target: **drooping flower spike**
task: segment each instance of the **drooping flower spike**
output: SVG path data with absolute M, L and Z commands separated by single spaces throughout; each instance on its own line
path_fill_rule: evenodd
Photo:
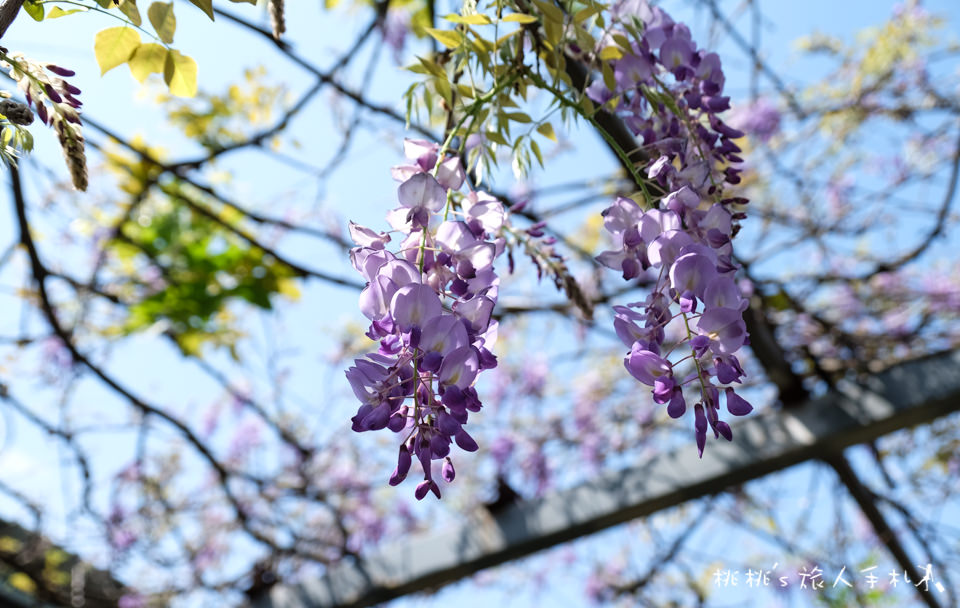
M 597 255 L 597 262 L 621 273 L 625 281 L 635 279 L 652 269 L 657 281 L 647 301 L 615 308 L 614 330 L 630 350 L 623 362 L 629 373 L 652 390 L 654 402 L 667 405 L 667 414 L 676 419 L 688 410 L 684 387 L 696 380 L 697 398 L 694 407 L 694 426 L 698 452 L 702 456 L 709 427 L 717 437 L 732 438 L 730 427 L 719 418 L 721 384 L 739 383 L 744 373 L 735 353 L 749 341 L 742 314 L 748 304 L 733 278 L 737 268 L 732 256 L 731 241 L 744 215 L 740 209 L 747 200 L 723 196 L 723 185 L 739 183 L 739 148 L 733 140 L 744 135 L 726 124 L 717 114 L 729 108 L 729 99 L 723 96 L 724 77 L 718 55 L 697 49 L 686 26 L 675 22 L 666 12 L 643 1 L 618 3 L 613 12 L 621 24 L 638 25 L 641 37 L 624 56 L 611 61 L 615 87 L 611 91 L 603 79 L 597 79 L 586 92 L 600 104 L 616 99 L 615 110 L 654 155 L 646 174 L 667 194 L 647 210 L 629 198 L 620 198 L 603 212 L 605 229 L 611 234 L 616 248 Z M 693 372 L 678 379 L 675 366 L 681 363 L 662 354 L 668 323 L 683 323 Z M 729 386 L 723 388 L 728 412 L 736 417 L 749 413 L 753 408 Z M 653 103 L 657 98 L 651 91 L 669 96 L 675 103 Z
M 368 283 L 360 297 L 360 309 L 370 321 L 367 336 L 379 342 L 379 350 L 357 360 L 345 374 L 361 406 L 352 420 L 354 432 L 388 429 L 402 436 L 397 466 L 388 483 L 396 486 L 405 480 L 415 457 L 425 477 L 415 490 L 417 500 L 431 493 L 440 498 L 441 490 L 433 474 L 433 461 L 442 461 L 440 476 L 448 484 L 456 478 L 450 453 L 453 442 L 465 451 L 477 451 L 478 445 L 464 428 L 470 413 L 479 411 L 483 405 L 473 385 L 479 373 L 498 364 L 491 350 L 496 340 L 497 323 L 491 315 L 497 299 L 499 280 L 492 263 L 504 250 L 503 241 L 493 235 L 505 222 L 506 212 L 501 203 L 483 192 L 470 192 L 460 200 L 463 219 L 441 219 L 450 199 L 465 181 L 459 157 L 439 158 L 439 146 L 428 142 L 407 140 L 404 152 L 414 163 L 393 168 L 393 176 L 399 180 L 398 207 L 386 213 L 390 227 L 404 235 L 396 252 L 387 251 L 391 235 L 351 223 L 350 234 L 357 246 L 350 252 L 353 265 Z

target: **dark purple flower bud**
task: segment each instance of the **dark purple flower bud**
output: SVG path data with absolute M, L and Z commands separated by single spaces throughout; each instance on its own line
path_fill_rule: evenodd
M 666 403 L 672 398 L 676 384 L 675 380 L 672 375 L 668 375 L 656 379 L 654 383 L 653 396 L 655 402 L 661 404 Z
M 446 436 L 439 434 L 434 434 L 430 440 L 430 451 L 433 458 L 437 459 L 442 458 L 448 455 L 450 450 L 450 440 Z
M 630 257 L 625 257 L 621 263 L 621 267 L 624 280 L 630 280 L 639 276 L 642 269 L 640 264 L 636 258 Z
M 68 77 L 76 75 L 74 71 L 58 66 L 54 64 L 47 64 L 46 67 L 48 70 L 60 76 Z
M 446 458 L 441 471 L 443 480 L 444 479 L 448 484 L 454 481 L 456 473 L 452 462 L 449 457 Z
M 732 128 L 714 115 L 710 113 L 709 117 L 709 121 L 713 129 L 722 135 L 731 139 L 738 139 L 746 135 L 742 131 Z
M 445 387 L 442 398 L 442 403 L 449 408 L 462 408 L 465 400 L 462 391 L 457 385 L 453 384 Z
M 728 441 L 732 441 L 732 431 L 730 427 L 726 422 L 722 421 L 718 421 L 714 427 L 716 431 Z
M 464 406 L 468 411 L 477 412 L 482 408 L 482 404 L 477 393 L 475 388 L 471 386 L 464 389 L 464 397 L 465 399 Z
M 478 354 L 479 368 L 481 371 L 489 369 L 493 369 L 497 367 L 498 363 L 497 357 L 490 351 L 483 347 L 478 348 Z
M 667 408 L 667 412 L 670 417 L 676 419 L 682 417 L 686 410 L 686 404 L 682 392 L 679 388 L 676 388 L 673 393 Z
M 740 416 L 749 414 L 753 409 L 752 405 L 742 398 L 738 396 L 732 388 L 726 388 L 726 398 L 727 408 L 731 415 Z
M 405 406 L 400 408 L 397 413 L 392 414 L 386 427 L 393 432 L 397 433 L 403 430 L 407 425 L 407 418 L 408 408 Z
M 399 451 L 398 464 L 389 481 L 390 486 L 395 486 L 402 482 L 406 477 L 411 466 L 412 458 L 406 444 L 401 444 Z
M 52 85 L 44 83 L 43 87 L 49 99 L 55 103 L 60 103 L 63 101 L 61 96 Z
M 454 437 L 457 444 L 460 448 L 468 452 L 472 452 L 477 451 L 479 447 L 473 438 L 464 430 L 460 429 Z
M 352 426 L 352 430 L 355 432 L 362 432 L 368 430 L 363 424 L 362 422 L 370 412 L 374 409 L 372 405 L 368 404 L 363 404 L 358 410 L 357 414 L 351 418 Z
M 365 430 L 379 430 L 387 427 L 391 413 L 391 409 L 388 403 L 384 402 L 371 410 L 360 422 L 360 426 Z
M 729 384 L 733 382 L 741 382 L 740 378 L 744 373 L 736 357 L 732 355 L 728 357 L 719 357 L 715 358 L 716 371 L 716 376 L 719 382 L 723 384 Z
M 690 344 L 694 351 L 695 355 L 699 358 L 703 356 L 709 347 L 710 343 L 709 337 L 699 334 L 690 339 Z
M 419 368 L 420 370 L 428 372 L 435 372 L 439 369 L 443 359 L 442 354 L 432 351 L 425 354 L 421 360 Z
M 455 418 L 446 412 L 439 412 L 437 419 L 437 427 L 445 436 L 453 436 L 461 429 L 461 423 L 456 420 Z
M 432 491 L 440 499 L 440 490 L 436 483 L 432 480 L 423 480 L 417 487 L 415 491 L 415 496 L 417 500 L 421 500 L 427 495 L 428 491 Z
M 466 408 L 464 404 L 454 407 L 448 407 L 449 413 L 458 423 L 462 424 L 466 424 L 469 416 L 469 412 Z
M 698 433 L 706 431 L 708 425 L 703 405 L 704 404 L 697 402 L 694 407 L 695 415 L 695 429 Z
M 50 124 L 48 112 L 44 103 L 38 102 L 35 106 L 37 115 L 44 124 L 48 125 Z

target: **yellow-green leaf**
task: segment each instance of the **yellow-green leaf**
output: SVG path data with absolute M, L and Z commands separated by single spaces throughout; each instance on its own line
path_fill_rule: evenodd
M 148 10 L 148 17 L 156 32 L 162 41 L 168 44 L 173 42 L 176 25 L 176 20 L 173 8 L 173 3 L 153 2 Z
M 595 5 L 593 6 L 589 6 L 578 11 L 574 15 L 573 19 L 575 24 L 579 24 L 581 23 L 590 17 L 598 13 L 602 10 L 602 5 Z
M 532 139 L 530 141 L 530 147 L 536 157 L 541 168 L 545 165 L 543 159 L 538 143 Z
M 471 15 L 464 16 L 453 14 L 447 15 L 445 18 L 446 20 L 454 23 L 474 25 L 485 25 L 493 23 L 487 15 L 478 13 Z
M 199 8 L 212 20 L 214 20 L 214 14 L 213 9 L 212 0 L 190 0 L 193 4 Z
M 538 21 L 537 17 L 531 15 L 516 13 L 512 13 L 504 16 L 501 21 L 507 22 L 515 22 L 519 23 L 524 24 L 534 23 Z
M 619 59 L 623 57 L 623 51 L 616 46 L 608 46 L 603 48 L 599 54 L 600 59 L 605 60 L 615 60 Z
M 431 28 L 426 28 L 426 32 L 432 37 L 449 49 L 456 49 L 460 47 L 463 41 L 463 36 L 460 32 L 452 30 L 442 30 Z
M 555 142 L 557 141 L 557 137 L 551 123 L 547 122 L 542 124 L 537 128 L 537 132 L 539 133 L 548 139 Z
M 195 60 L 175 50 L 170 50 L 165 60 L 164 78 L 172 95 L 183 97 L 192 97 L 196 95 L 197 89 L 197 65 Z
M 163 74 L 165 70 L 165 64 L 168 52 L 164 46 L 153 43 L 146 43 L 139 46 L 135 51 L 129 60 L 128 64 L 133 75 L 141 84 L 151 73 Z
M 505 113 L 505 116 L 511 120 L 521 123 L 528 123 L 532 122 L 531 117 L 525 113 L 521 112 L 512 112 L 508 113 Z
M 44 18 L 45 9 L 43 4 L 34 0 L 26 0 L 22 5 L 23 10 L 32 18 L 36 21 L 42 21 Z
M 57 6 L 53 6 L 49 12 L 46 16 L 47 19 L 52 19 L 61 17 L 69 15 L 74 13 L 87 11 L 89 9 L 83 8 L 76 8 L 68 10 L 64 10 Z
M 139 26 L 143 23 L 135 0 L 120 0 L 118 7 L 123 14 L 127 16 L 134 25 Z
M 547 19 L 561 24 L 564 20 L 563 13 L 561 9 L 552 3 L 545 0 L 533 0 L 534 4 L 539 8 Z
M 140 35 L 132 28 L 120 26 L 106 29 L 96 33 L 94 47 L 96 59 L 101 70 L 101 75 L 118 66 L 128 61 L 136 49 L 141 45 Z

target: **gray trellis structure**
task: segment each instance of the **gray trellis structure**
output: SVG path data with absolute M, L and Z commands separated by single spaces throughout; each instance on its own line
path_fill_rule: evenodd
M 734 426 L 734 441 L 711 444 L 708 458 L 700 460 L 689 447 L 659 457 L 636 468 L 604 475 L 574 488 L 539 499 L 513 505 L 495 517 L 479 516 L 448 530 L 412 537 L 353 563 L 343 563 L 331 568 L 322 578 L 291 586 L 277 586 L 253 601 L 254 608 L 316 608 L 369 606 L 411 593 L 434 588 L 549 547 L 728 488 L 805 461 L 823 459 L 834 467 L 899 564 L 909 571 L 914 567 L 900 544 L 892 534 L 869 493 L 856 478 L 843 455 L 843 449 L 960 410 L 960 351 L 951 351 L 900 364 L 857 384 L 845 383 L 825 395 L 792 408 L 767 412 Z M 922 599 L 929 606 L 941 605 L 931 592 L 916 588 Z M 910 580 L 920 580 L 914 569 Z

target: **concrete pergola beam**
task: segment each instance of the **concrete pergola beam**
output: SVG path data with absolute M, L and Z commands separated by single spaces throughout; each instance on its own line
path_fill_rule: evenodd
M 734 441 L 713 441 L 701 461 L 691 445 L 657 457 L 635 468 L 607 473 L 576 487 L 538 499 L 515 504 L 496 516 L 475 516 L 446 530 L 414 536 L 387 546 L 355 563 L 342 563 L 330 568 L 323 577 L 293 586 L 277 586 L 253 602 L 256 608 L 316 608 L 369 606 L 415 592 L 442 586 L 493 566 L 692 500 L 723 491 L 727 488 L 803 462 L 835 454 L 852 445 L 867 442 L 894 431 L 930 421 L 960 409 L 960 350 L 906 362 L 869 378 L 862 384 L 846 383 L 837 390 L 789 411 L 769 411 L 734 425 Z

